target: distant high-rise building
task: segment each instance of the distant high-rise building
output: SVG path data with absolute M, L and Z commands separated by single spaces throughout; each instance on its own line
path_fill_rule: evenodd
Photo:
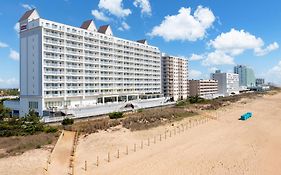
M 172 98 L 176 101 L 182 99 L 186 99 L 188 95 L 188 60 L 183 58 L 163 55 L 162 58 L 162 83 L 164 96 Z
M 255 80 L 256 82 L 255 75 L 253 69 L 248 67 L 244 65 L 238 65 L 234 67 L 234 73 L 239 74 L 239 86 L 241 86 L 252 87 L 256 85 L 256 84 Z
M 215 73 L 211 73 L 210 78 L 210 79 L 217 80 L 218 82 L 218 94 L 220 94 L 226 96 L 234 94 L 239 94 L 239 76 L 238 74 L 230 73 L 221 73 L 220 69 L 219 71 L 218 69 Z
M 265 80 L 262 78 L 257 78 L 256 81 L 256 86 L 260 86 L 265 84 Z

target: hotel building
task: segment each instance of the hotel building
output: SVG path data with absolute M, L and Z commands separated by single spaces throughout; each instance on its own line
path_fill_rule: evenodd
M 220 69 L 219 71 L 218 69 L 215 73 L 211 73 L 210 78 L 218 81 L 218 94 L 220 95 L 227 96 L 237 94 L 239 94 L 239 76 L 238 74 L 230 73 L 221 73 Z
M 93 21 L 89 20 L 82 23 L 81 27 L 75 27 L 40 18 L 39 13 L 34 9 L 25 13 L 19 21 L 20 25 L 20 93 L 19 110 L 20 116 L 24 116 L 32 108 L 42 116 L 47 115 L 50 111 L 73 108 L 110 103 L 126 102 L 131 101 L 161 98 L 161 56 L 158 48 L 147 44 L 146 40 L 133 41 L 122 39 L 114 36 L 109 25 L 102 26 L 97 29 Z
M 188 97 L 188 60 L 183 58 L 163 55 L 162 58 L 162 76 L 163 92 L 164 96 L 170 98 L 174 101 L 185 99 Z
M 189 80 L 189 95 L 192 96 L 198 96 L 203 98 L 207 98 L 210 99 L 216 97 L 216 96 L 218 92 L 218 81 L 216 80 Z

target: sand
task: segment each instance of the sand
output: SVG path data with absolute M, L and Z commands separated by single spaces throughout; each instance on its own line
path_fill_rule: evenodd
M 3 175 L 40 175 L 44 173 L 44 168 L 46 165 L 47 160 L 51 150 L 37 149 L 36 150 L 32 150 L 25 153 L 19 156 L 14 156 L 0 159 L 0 174 Z
M 239 174 L 252 175 L 271 175 L 280 174 L 281 168 L 281 94 L 277 94 L 273 96 L 265 96 L 254 100 L 246 99 L 243 100 L 246 104 L 240 102 L 221 109 L 217 112 L 210 112 L 207 116 L 218 116 L 217 120 L 210 120 L 206 123 L 190 125 L 189 118 L 177 123 L 172 126 L 171 124 L 144 131 L 130 132 L 130 131 L 120 127 L 86 136 L 80 136 L 74 160 L 75 174 L 80 175 L 88 175 L 92 174 L 103 175 L 140 175 L 153 174 L 157 175 L 170 174 L 180 175 L 193 174 L 208 174 L 219 175 L 226 174 L 235 175 Z M 29 151 L 20 156 L 5 158 L 0 159 L 0 175 L 38 175 L 42 174 L 48 158 L 51 152 L 41 149 L 37 150 Z M 249 111 L 253 112 L 253 117 L 246 121 L 238 120 L 240 115 Z M 69 150 L 64 154 L 60 154 L 64 149 L 58 152 L 58 159 L 62 160 L 69 161 Z M 53 164 L 54 170 L 66 167 L 59 164 Z M 67 174 L 65 168 L 60 174 Z M 134 144 L 136 144 L 136 150 L 134 150 Z M 126 148 L 128 145 L 128 155 Z M 87 165 L 85 170 L 85 160 Z M 176 129 L 176 136 L 174 132 Z
M 145 131 L 131 132 L 122 128 L 116 128 L 116 131 L 101 132 L 80 138 L 76 153 L 75 166 L 75 174 L 83 175 L 86 174 L 98 174 L 105 175 L 110 174 L 121 175 L 172 174 L 214 174 L 218 175 L 225 174 L 258 174 L 265 175 L 280 174 L 281 168 L 281 93 L 273 96 L 267 96 L 253 100 L 245 99 L 246 105 L 240 102 L 225 108 L 221 109 L 217 112 L 209 113 L 213 116 L 219 116 L 218 120 L 212 120 L 181 132 L 174 135 L 174 128 L 183 124 L 186 126 L 187 120 L 176 123 L 174 127 L 170 125 L 163 126 Z M 240 115 L 249 111 L 253 112 L 253 117 L 246 121 L 238 120 Z M 172 130 L 172 136 L 170 139 L 168 131 L 165 141 L 164 136 L 165 130 Z M 126 153 L 126 147 L 128 144 L 128 156 Z M 87 170 L 85 170 L 85 161 L 87 161 Z M 154 136 L 156 136 L 156 144 L 154 144 Z M 148 146 L 148 138 L 150 138 L 150 146 Z M 136 144 L 136 152 L 134 152 L 134 144 Z M 141 142 L 143 142 L 143 149 L 141 149 Z M 162 139 L 160 142 L 160 134 L 162 134 Z M 97 165 L 97 155 L 99 160 Z M 118 156 L 118 148 L 119 150 L 119 159 Z

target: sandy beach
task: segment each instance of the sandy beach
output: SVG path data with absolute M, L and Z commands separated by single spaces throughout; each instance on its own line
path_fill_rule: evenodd
M 219 175 L 226 174 L 235 175 L 239 174 L 254 175 L 258 174 L 263 175 L 279 175 L 281 170 L 281 94 L 277 94 L 272 96 L 259 97 L 255 99 L 246 99 L 221 109 L 217 111 L 209 112 L 208 116 L 219 117 L 216 119 L 209 119 L 207 122 L 199 124 L 198 122 L 189 123 L 193 118 L 189 118 L 173 124 L 169 124 L 148 130 L 132 132 L 119 126 L 110 130 L 92 134 L 86 136 L 81 135 L 79 139 L 74 161 L 74 173 L 80 175 L 88 175 L 92 174 L 103 175 L 140 175 L 153 174 L 157 175 L 170 174 L 176 175 L 195 174 L 204 174 Z M 15 175 L 19 174 L 24 175 L 37 175 L 42 174 L 50 152 L 42 149 L 30 151 L 20 156 L 4 158 L 0 159 L 0 175 Z M 253 112 L 253 117 L 246 121 L 238 120 L 241 114 L 249 111 Z M 69 156 L 64 158 L 68 160 Z
M 225 174 L 258 174 L 265 175 L 280 174 L 281 170 L 281 112 L 281 93 L 273 96 L 266 96 L 254 100 L 244 99 L 245 104 L 240 102 L 219 110 L 220 111 L 209 114 L 214 116 L 219 115 L 218 120 L 211 120 L 206 123 L 195 126 L 176 135 L 172 134 L 171 138 L 164 139 L 165 130 L 172 130 L 178 126 L 188 123 L 187 119 L 175 124 L 175 126 L 167 125 L 145 131 L 131 132 L 122 128 L 122 129 L 115 131 L 102 132 L 90 135 L 84 138 L 80 138 L 79 144 L 77 148 L 75 166 L 75 174 L 96 174 L 107 175 L 111 174 L 120 175 L 133 174 L 137 175 L 154 174 L 214 174 L 218 175 Z M 238 120 L 241 114 L 249 111 L 253 112 L 253 117 L 246 121 Z M 87 163 L 87 170 L 85 170 L 85 160 Z M 148 138 L 150 138 L 150 146 L 148 146 Z M 134 144 L 136 144 L 136 152 L 134 152 Z M 108 162 L 108 154 L 110 154 L 110 162 Z M 154 144 L 154 135 L 156 138 L 156 144 Z M 143 142 L 143 149 L 141 149 L 141 142 Z M 160 141 L 160 134 L 162 134 L 162 140 Z M 126 150 L 128 144 L 128 156 Z M 97 165 L 97 155 L 99 160 Z M 119 150 L 119 159 L 118 156 L 118 148 Z

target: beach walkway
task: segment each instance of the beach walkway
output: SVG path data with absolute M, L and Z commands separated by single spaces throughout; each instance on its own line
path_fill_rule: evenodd
M 67 175 L 69 172 L 69 167 L 71 155 L 71 152 L 73 148 L 73 145 L 75 137 L 75 132 L 65 131 L 63 131 L 52 153 L 50 158 L 50 162 L 47 173 L 45 174 L 50 175 Z

